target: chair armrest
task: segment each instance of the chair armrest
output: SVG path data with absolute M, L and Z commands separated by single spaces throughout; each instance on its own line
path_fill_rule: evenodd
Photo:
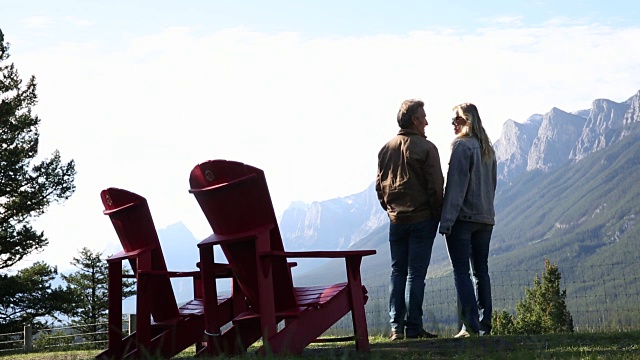
M 146 275 L 156 275 L 167 276 L 170 278 L 193 277 L 200 277 L 201 273 L 199 270 L 195 271 L 172 271 L 150 270 L 140 270 L 137 274 Z M 232 277 L 233 273 L 231 267 L 227 264 L 215 263 L 214 268 L 216 278 L 223 278 Z M 217 266 L 219 265 L 228 265 L 226 266 Z
M 225 243 L 240 241 L 245 241 L 256 237 L 260 234 L 270 231 L 276 225 L 272 224 L 268 224 L 245 232 L 239 233 L 221 235 L 215 233 L 198 243 L 198 247 L 206 247 L 215 245 Z
M 126 260 L 138 257 L 141 253 L 143 253 L 147 251 L 150 251 L 156 248 L 155 246 L 150 246 L 152 247 L 148 247 L 136 250 L 129 252 L 122 251 L 114 255 L 113 255 L 107 259 L 107 262 L 112 262 L 117 261 Z
M 336 258 L 359 257 L 367 256 L 376 254 L 376 250 L 349 250 L 347 251 L 304 251 L 296 252 L 280 251 L 276 251 L 260 252 L 258 256 L 265 257 L 275 257 L 298 258 Z
M 229 264 L 214 263 L 214 270 L 217 278 L 226 277 L 232 277 L 233 274 L 232 269 Z M 183 272 L 167 271 L 169 277 L 199 277 L 201 274 L 201 270 L 196 270 L 198 271 Z M 218 266 L 220 265 L 227 265 L 225 266 Z
M 173 271 L 151 270 L 140 270 L 137 274 L 144 275 L 149 275 L 166 276 L 171 278 L 188 277 L 200 276 L 200 271 L 189 271 L 185 272 L 177 271 Z

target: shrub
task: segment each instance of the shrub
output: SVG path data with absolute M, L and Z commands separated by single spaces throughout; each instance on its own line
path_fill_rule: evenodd
M 65 333 L 59 330 L 48 333 L 41 332 L 38 336 L 33 342 L 34 348 L 41 350 L 54 347 L 66 347 L 72 344 L 74 336 L 65 334 Z

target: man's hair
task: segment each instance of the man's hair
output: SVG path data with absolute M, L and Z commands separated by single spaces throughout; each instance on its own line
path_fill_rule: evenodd
M 416 114 L 419 109 L 424 107 L 424 103 L 422 100 L 414 99 L 411 99 L 403 101 L 397 115 L 397 122 L 401 129 L 407 129 L 411 127 L 412 123 L 412 117 Z

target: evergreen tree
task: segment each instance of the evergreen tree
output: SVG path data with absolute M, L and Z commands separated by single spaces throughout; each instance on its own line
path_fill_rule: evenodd
M 514 326 L 514 319 L 512 315 L 505 310 L 500 311 L 495 311 L 492 316 L 492 325 L 491 334 L 498 335 L 504 335 L 513 334 L 516 332 Z
M 72 195 L 75 189 L 74 183 L 75 165 L 73 160 L 65 164 L 57 150 L 53 152 L 52 156 L 36 164 L 31 163 L 38 153 L 39 136 L 38 127 L 40 119 L 31 112 L 37 101 L 35 77 L 33 75 L 24 86 L 13 63 L 4 64 L 9 57 L 9 44 L 4 42 L 4 35 L 0 29 L 0 212 L 0 270 L 9 268 L 34 251 L 42 250 L 48 243 L 43 232 L 38 232 L 31 227 L 30 222 L 35 217 L 42 215 L 51 203 L 64 201 Z
M 43 214 L 50 204 L 68 199 L 74 192 L 75 165 L 73 161 L 63 164 L 58 150 L 54 151 L 51 157 L 34 164 L 31 163 L 37 154 L 39 137 L 38 127 L 41 120 L 31 112 L 37 101 L 35 76 L 24 85 L 13 63 L 5 64 L 9 57 L 9 44 L 4 41 L 4 34 L 0 29 L 0 271 L 8 269 L 33 252 L 42 250 L 48 242 L 44 234 L 33 229 L 30 224 L 33 219 Z M 25 323 L 33 322 L 34 327 L 42 323 L 35 318 L 53 316 L 67 305 L 64 289 L 52 287 L 51 283 L 57 274 L 57 268 L 42 263 L 35 264 L 12 275 L 0 272 L 0 329 L 7 331 L 19 331 Z
M 0 333 L 22 331 L 24 324 L 30 324 L 36 329 L 51 325 L 39 318 L 50 316 L 51 320 L 56 319 L 55 315 L 68 312 L 71 301 L 71 297 L 68 291 L 60 286 L 54 288 L 50 285 L 57 275 L 57 269 L 41 262 L 37 262 L 30 267 L 21 270 L 15 275 L 0 274 Z
M 573 332 L 573 319 L 566 305 L 566 289 L 561 291 L 560 286 L 561 275 L 557 265 L 545 258 L 545 268 L 542 277 L 535 276 L 533 288 L 525 288 L 525 298 L 516 304 L 516 316 L 512 317 L 507 311 L 494 312 L 494 326 L 491 331 L 496 334 L 540 334 Z
M 108 265 L 100 252 L 93 252 L 85 247 L 80 250 L 78 257 L 74 257 L 71 264 L 79 270 L 69 275 L 61 275 L 66 282 L 73 295 L 73 309 L 67 313 L 73 326 L 77 326 L 76 330 L 83 334 L 89 334 L 82 336 L 88 341 L 97 341 L 106 339 L 106 324 L 108 312 Z M 123 299 L 135 295 L 134 282 L 129 280 L 124 280 Z

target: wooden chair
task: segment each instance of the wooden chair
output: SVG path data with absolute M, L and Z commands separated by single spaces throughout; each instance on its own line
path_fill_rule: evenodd
M 190 176 L 191 192 L 195 197 L 215 233 L 198 244 L 202 263 L 213 261 L 213 245 L 220 245 L 246 298 L 247 311 L 234 317 L 233 322 L 243 349 L 261 337 L 264 343 L 257 351 L 261 354 L 300 354 L 311 342 L 328 340 L 317 340 L 325 331 L 351 311 L 355 335 L 348 338 L 355 341 L 356 351 L 368 352 L 370 348 L 364 306 L 367 299 L 367 291 L 361 282 L 360 267 L 363 256 L 374 255 L 376 250 L 286 252 L 284 248 L 263 170 L 239 162 L 220 160 L 213 160 L 196 165 Z M 291 258 L 321 258 L 345 258 L 347 281 L 343 283 L 308 287 L 295 287 L 287 261 Z M 210 289 L 205 295 L 205 313 L 215 305 L 215 295 Z M 218 325 L 206 320 L 205 326 L 207 333 L 218 333 Z M 203 266 L 202 281 L 208 281 L 209 275 Z M 284 319 L 284 326 L 278 326 Z M 345 337 L 334 340 L 344 341 Z
M 185 272 L 168 271 L 154 224 L 145 198 L 132 192 L 116 188 L 109 188 L 100 193 L 105 210 L 104 214 L 108 215 L 120 240 L 124 250 L 117 254 L 108 258 L 108 348 L 95 357 L 101 359 L 111 359 L 153 357 L 170 358 L 196 343 L 197 350 L 203 349 L 204 329 L 204 314 L 203 295 L 204 288 L 212 288 L 215 292 L 215 279 L 232 276 L 228 264 L 207 264 L 209 282 L 201 281 L 201 270 Z M 123 338 L 122 322 L 122 280 L 127 277 L 136 279 L 136 325 L 133 333 Z M 194 298 L 178 307 L 170 279 L 175 277 L 192 277 L 194 285 Z M 217 298 L 216 317 L 220 323 L 230 322 L 233 316 L 232 300 L 229 296 Z M 123 275 L 122 261 L 129 260 L 134 275 Z

